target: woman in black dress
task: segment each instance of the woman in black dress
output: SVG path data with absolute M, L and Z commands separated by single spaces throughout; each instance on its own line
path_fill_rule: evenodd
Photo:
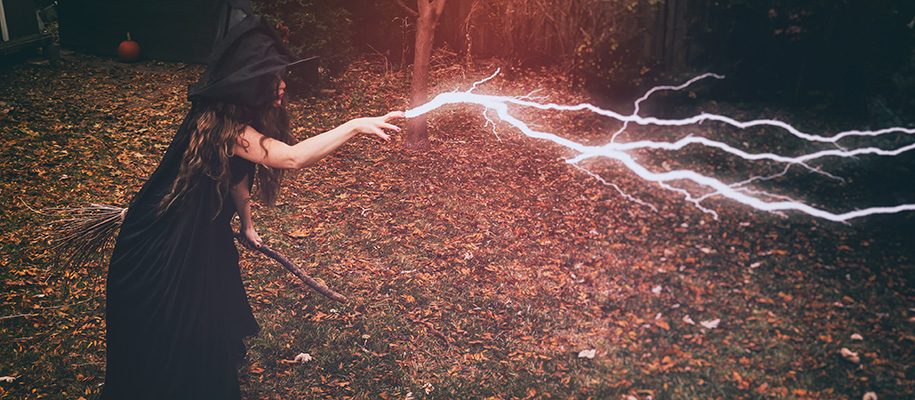
M 251 312 L 242 283 L 230 220 L 237 212 L 246 241 L 257 247 L 261 242 L 251 222 L 249 199 L 253 182 L 257 181 L 261 199 L 268 203 L 275 199 L 283 169 L 303 168 L 319 160 L 357 134 L 372 134 L 389 141 L 385 130 L 401 131 L 389 121 L 404 115 L 395 111 L 382 117 L 354 119 L 334 129 L 293 145 L 282 101 L 286 86 L 282 79 L 287 69 L 299 61 L 282 43 L 271 28 L 250 11 L 241 15 L 215 46 L 205 73 L 189 93 L 192 107 L 155 172 L 133 200 L 122 224 L 109 269 L 107 299 L 107 370 L 101 399 L 240 399 L 237 366 L 244 356 L 243 338 L 257 333 L 259 328 Z

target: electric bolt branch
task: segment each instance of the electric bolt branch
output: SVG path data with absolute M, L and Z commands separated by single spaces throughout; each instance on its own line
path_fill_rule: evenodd
M 767 211 L 783 215 L 782 211 L 798 211 L 818 218 L 844 223 L 851 219 L 877 214 L 891 214 L 915 210 L 915 204 L 871 207 L 842 213 L 835 213 L 780 195 L 754 190 L 748 186 L 754 182 L 784 176 L 792 166 L 799 166 L 832 179 L 843 179 L 811 166 L 809 162 L 828 157 L 854 157 L 864 155 L 894 156 L 915 149 L 915 142 L 888 150 L 876 147 L 845 148 L 838 143 L 841 139 L 853 137 L 874 137 L 891 134 L 914 135 L 915 128 L 894 127 L 872 131 L 851 130 L 838 133 L 832 136 L 822 136 L 803 132 L 784 122 L 771 119 L 761 119 L 742 122 L 722 115 L 703 113 L 684 119 L 665 119 L 639 116 L 640 105 L 653 94 L 662 90 L 679 91 L 705 78 L 725 79 L 720 75 L 709 73 L 698 76 L 678 86 L 662 86 L 654 87 L 637 100 L 633 114 L 624 115 L 586 103 L 574 105 L 543 104 L 532 100 L 531 95 L 518 97 L 498 96 L 472 93 L 478 86 L 494 78 L 499 74 L 498 69 L 493 75 L 475 83 L 466 91 L 455 91 L 439 94 L 426 104 L 406 111 L 406 117 L 411 118 L 425 114 L 449 104 L 477 104 L 485 107 L 484 116 L 491 122 L 486 113 L 489 109 L 495 111 L 499 118 L 529 137 L 546 140 L 575 151 L 578 155 L 566 161 L 602 183 L 613 187 L 626 198 L 656 210 L 654 206 L 627 194 L 615 184 L 606 181 L 596 174 L 580 166 L 581 161 L 597 157 L 605 157 L 619 162 L 644 180 L 656 183 L 663 188 L 678 193 L 701 210 L 718 218 L 716 212 L 702 205 L 703 201 L 714 196 L 721 196 L 762 211 Z M 631 124 L 679 127 L 700 124 L 707 121 L 715 121 L 741 129 L 762 126 L 774 127 L 785 131 L 798 138 L 811 142 L 831 143 L 835 148 L 794 156 L 788 156 L 772 153 L 749 153 L 722 142 L 702 137 L 689 135 L 673 142 L 641 140 L 618 144 L 615 139 Z M 786 165 L 782 172 L 768 176 L 753 176 L 746 180 L 729 184 L 691 170 L 677 170 L 662 172 L 653 172 L 638 162 L 628 152 L 643 149 L 655 149 L 677 151 L 694 144 L 713 148 L 747 160 L 768 160 Z M 509 113 L 509 105 L 556 111 L 587 111 L 620 121 L 623 125 L 606 144 L 598 146 L 584 144 L 547 132 L 538 131 Z M 706 193 L 697 196 L 685 189 L 672 186 L 671 182 L 686 180 L 705 188 Z

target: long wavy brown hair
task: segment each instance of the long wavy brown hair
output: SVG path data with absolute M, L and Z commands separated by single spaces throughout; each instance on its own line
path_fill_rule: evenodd
M 251 144 L 240 141 L 240 137 L 248 125 L 264 135 L 259 144 L 266 151 L 264 143 L 268 137 L 290 144 L 295 140 L 290 131 L 290 122 L 286 107 L 269 104 L 259 109 L 233 104 L 201 99 L 191 108 L 195 110 L 188 127 L 190 131 L 190 141 L 186 149 L 176 178 L 169 192 L 159 201 L 159 214 L 163 213 L 174 205 L 189 201 L 195 201 L 198 194 L 194 191 L 201 179 L 211 179 L 216 182 L 218 205 L 214 217 L 222 210 L 222 201 L 229 189 L 231 179 L 228 160 L 234 155 L 235 144 L 241 144 L 246 147 Z M 259 199 L 269 205 L 273 205 L 278 195 L 281 182 L 285 171 L 257 165 L 254 181 Z

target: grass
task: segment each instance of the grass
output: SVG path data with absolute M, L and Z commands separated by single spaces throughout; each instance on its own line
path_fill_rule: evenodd
M 255 219 L 263 239 L 350 299 L 347 304 L 333 303 L 310 290 L 264 256 L 243 249 L 241 265 L 251 305 L 263 330 L 248 341 L 248 357 L 240 369 L 245 399 L 327 398 L 378 399 L 550 398 L 641 399 L 742 398 L 831 399 L 860 398 L 869 390 L 883 398 L 905 398 L 915 391 L 915 333 L 910 214 L 839 225 L 794 215 L 784 219 L 712 199 L 707 204 L 721 215 L 716 221 L 670 193 L 642 182 L 608 161 L 590 161 L 589 167 L 659 211 L 632 202 L 563 162 L 569 151 L 526 138 L 500 125 L 497 137 L 474 108 L 450 107 L 430 115 L 433 151 L 416 155 L 367 137 L 355 139 L 322 162 L 290 176 L 277 207 L 255 206 Z M 26 207 L 66 206 L 97 202 L 124 206 L 154 168 L 187 108 L 182 92 L 200 71 L 199 67 L 150 62 L 130 67 L 78 54 L 55 67 L 25 64 L 0 68 L 0 137 L 4 141 L 0 193 L 5 218 L 1 220 L 0 376 L 16 377 L 0 384 L 0 398 L 94 398 L 104 379 L 104 258 L 82 270 L 49 269 L 47 249 L 31 235 L 44 222 Z M 355 116 L 376 115 L 405 107 L 408 76 L 362 61 L 335 83 L 335 94 L 295 101 L 291 107 L 299 137 L 326 130 Z M 480 91 L 519 94 L 542 86 L 552 102 L 573 103 L 585 98 L 551 70 L 488 83 Z M 614 123 L 591 116 L 518 112 L 543 128 L 600 144 Z M 434 90 L 448 91 L 492 74 L 482 62 L 476 66 L 442 64 L 433 74 Z M 748 166 L 692 151 L 685 160 L 663 154 L 642 156 L 733 174 Z M 838 355 L 843 346 L 859 352 L 863 362 L 854 365 Z M 659 138 L 683 133 L 644 128 L 638 133 Z M 735 132 L 701 125 L 702 133 L 727 137 Z M 787 146 L 765 135 L 751 145 Z M 816 201 L 847 204 L 827 190 Z M 721 325 L 709 330 L 698 323 L 718 318 Z M 314 358 L 306 363 L 293 362 L 301 352 Z M 578 357 L 581 350 L 595 350 L 595 358 Z M 739 112 L 718 104 L 717 112 Z

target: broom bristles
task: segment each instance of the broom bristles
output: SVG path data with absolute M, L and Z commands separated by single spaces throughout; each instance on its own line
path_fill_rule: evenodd
M 80 267 L 95 258 L 101 258 L 112 245 L 115 234 L 122 222 L 126 208 L 92 203 L 89 207 L 73 208 L 45 208 L 40 213 L 57 219 L 45 224 L 41 237 L 49 241 L 55 256 L 53 264 L 68 267 Z

